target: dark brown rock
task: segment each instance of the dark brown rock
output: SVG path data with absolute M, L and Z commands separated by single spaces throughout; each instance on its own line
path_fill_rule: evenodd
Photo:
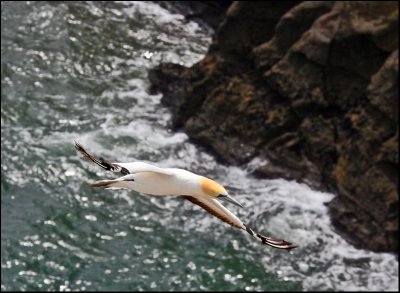
M 398 96 L 399 98 L 398 85 L 398 57 L 399 53 L 398 50 L 394 50 L 385 63 L 377 73 L 372 76 L 371 81 L 368 87 L 367 91 L 368 98 L 371 104 L 377 108 L 391 119 L 394 121 L 398 121 L 399 105 Z
M 255 64 L 262 70 L 267 70 L 280 60 L 295 42 L 301 37 L 303 33 L 307 31 L 316 19 L 320 16 L 330 11 L 334 5 L 334 1 L 307 1 L 299 4 L 292 9 L 291 9 L 281 17 L 275 28 L 275 34 L 270 40 L 254 48 L 253 52 L 255 60 Z
M 276 24 L 285 12 L 286 12 L 301 1 L 267 1 L 269 3 L 257 1 L 235 1 L 228 9 L 224 19 L 218 29 L 211 48 L 223 54 L 233 54 L 242 59 L 248 59 L 246 55 L 250 55 L 252 49 L 256 46 L 270 39 L 274 34 L 274 29 Z
M 174 111 L 173 127 L 183 127 L 190 137 L 211 148 L 221 159 L 234 164 L 243 164 L 258 156 L 269 162 L 255 170 L 256 174 L 273 178 L 281 177 L 300 180 L 338 194 L 329 205 L 333 224 L 342 235 L 357 246 L 378 251 L 397 251 L 398 247 L 398 42 L 398 2 L 383 1 L 323 2 L 305 1 L 247 2 L 237 1 L 230 6 L 213 39 L 213 43 L 204 59 L 190 68 L 164 64 L 151 71 L 151 80 L 164 94 L 163 101 Z

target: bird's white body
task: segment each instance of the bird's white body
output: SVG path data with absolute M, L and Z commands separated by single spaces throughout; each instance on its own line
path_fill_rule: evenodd
M 86 159 L 93 162 L 104 169 L 114 172 L 120 172 L 125 175 L 113 180 L 103 180 L 93 183 L 92 186 L 107 189 L 130 189 L 144 194 L 160 196 L 180 196 L 201 207 L 211 214 L 234 227 L 245 230 L 250 234 L 270 246 L 283 249 L 291 249 L 297 247 L 284 240 L 278 240 L 258 234 L 246 225 L 236 216 L 219 202 L 217 199 L 224 199 L 242 207 L 242 205 L 232 198 L 228 194 L 224 187 L 215 181 L 203 176 L 198 175 L 183 169 L 173 168 L 161 168 L 145 162 L 119 163 L 111 163 L 101 160 L 95 158 L 85 151 L 77 142 L 75 147 L 83 156 Z
M 130 189 L 143 193 L 151 195 L 165 196 L 172 195 L 183 195 L 202 196 L 204 193 L 200 186 L 201 176 L 198 175 L 183 169 L 173 168 L 162 168 L 143 162 L 136 162 L 132 163 L 115 163 L 126 168 L 131 174 L 121 177 L 119 181 L 120 183 L 118 187 Z M 123 181 L 130 178 L 135 181 Z
M 133 176 L 135 181 L 133 182 L 129 182 L 130 186 L 126 187 L 139 192 L 151 195 L 165 196 L 172 195 L 188 195 L 201 196 L 201 189 L 198 184 L 195 184 L 197 178 L 193 178 L 197 175 L 184 172 L 182 172 L 186 170 L 181 170 L 175 169 L 174 175 L 167 175 L 160 173 L 148 172 L 144 172 L 138 173 Z

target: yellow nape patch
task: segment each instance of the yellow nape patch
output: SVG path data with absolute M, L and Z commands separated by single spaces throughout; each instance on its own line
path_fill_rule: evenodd
M 208 195 L 214 197 L 220 195 L 220 194 L 225 192 L 225 189 L 221 185 L 214 181 L 205 177 L 202 177 L 200 180 L 200 185 L 203 192 Z

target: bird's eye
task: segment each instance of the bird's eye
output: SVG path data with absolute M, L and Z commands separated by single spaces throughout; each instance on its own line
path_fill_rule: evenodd
M 136 181 L 133 179 L 125 179 L 125 181 Z

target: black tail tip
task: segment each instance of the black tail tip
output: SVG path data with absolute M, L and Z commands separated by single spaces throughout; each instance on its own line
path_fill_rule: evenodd
M 79 150 L 83 149 L 83 148 L 75 139 L 74 141 L 75 145 L 75 149 Z

